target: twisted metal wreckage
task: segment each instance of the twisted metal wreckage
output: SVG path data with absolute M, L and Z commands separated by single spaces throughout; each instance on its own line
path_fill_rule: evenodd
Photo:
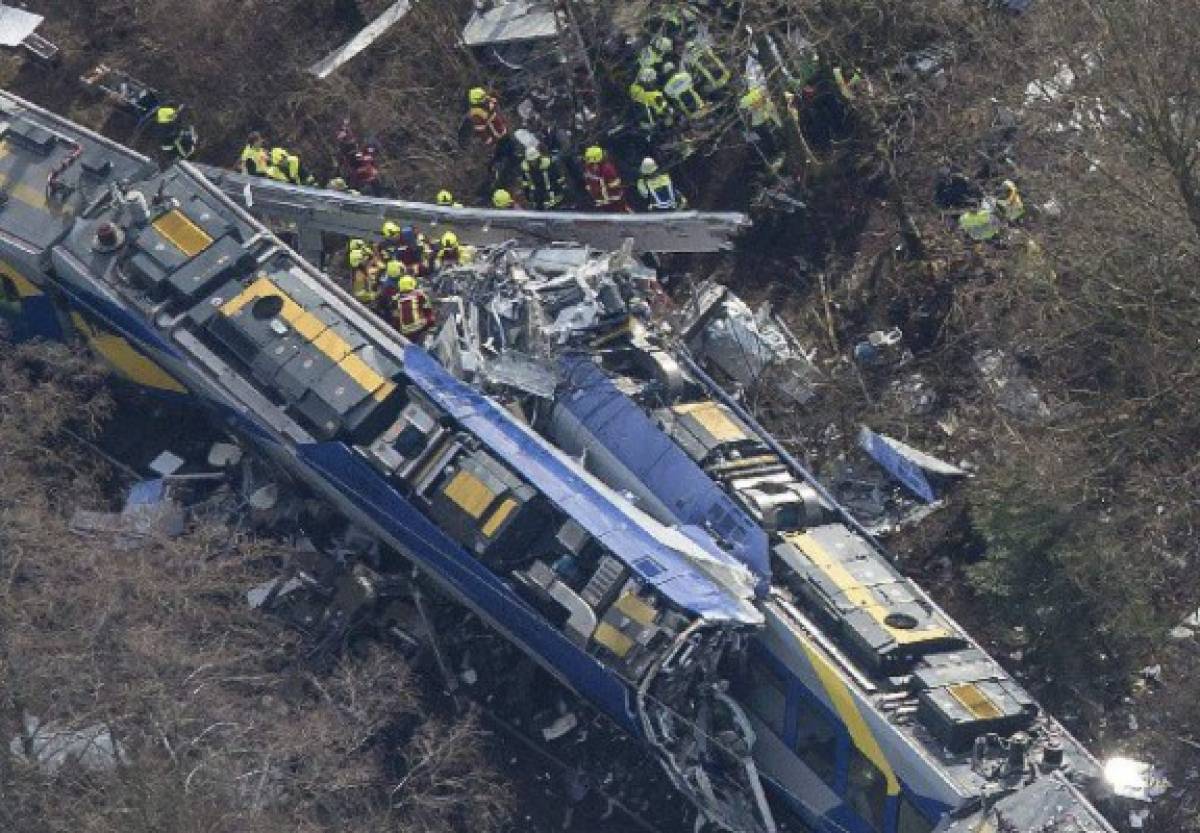
M 370 545 L 338 553 L 363 593 L 419 572 L 651 751 L 676 788 L 717 828 L 745 833 L 775 830 L 783 817 L 829 833 L 915 833 L 994 830 L 1048 833 L 1112 833 L 1091 800 L 1112 800 L 1097 761 L 919 588 L 899 574 L 873 539 L 708 373 L 734 378 L 779 363 L 810 372 L 779 330 L 718 289 L 702 287 L 695 302 L 672 311 L 653 273 L 626 250 L 606 254 L 577 244 L 541 246 L 546 217 L 508 219 L 523 241 L 481 247 L 474 262 L 439 274 L 435 287 L 444 322 L 427 349 L 404 340 L 326 275 L 298 256 L 197 168 L 181 163 L 164 171 L 128 149 L 7 94 L 0 96 L 0 309 L 14 334 L 85 340 L 123 375 L 150 389 L 190 399 L 246 448 L 333 510 Z M 379 203 L 299 190 L 300 199 L 340 204 L 347 214 L 385 210 Z M 500 220 L 474 214 L 479 230 Z

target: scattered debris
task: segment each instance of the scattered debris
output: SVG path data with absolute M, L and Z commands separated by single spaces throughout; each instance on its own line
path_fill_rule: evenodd
M 866 338 L 855 344 L 853 352 L 855 361 L 860 365 L 866 367 L 877 367 L 901 365 L 911 358 L 911 352 L 902 347 L 903 333 L 899 327 L 889 330 L 879 330 L 869 333 Z
M 136 483 L 130 491 L 122 513 L 111 513 L 83 510 L 77 510 L 70 519 L 69 528 L 78 535 L 115 535 L 114 546 L 120 549 L 132 549 L 152 538 L 174 538 L 182 534 L 186 524 L 186 513 L 183 507 L 172 498 L 167 484 L 163 478 Z
M 168 450 L 163 450 L 149 465 L 150 470 L 164 477 L 177 473 L 184 465 L 186 461 L 182 458 Z
M 780 320 L 773 316 L 768 304 L 762 305 L 756 313 L 743 301 L 725 287 L 715 283 L 707 283 L 700 286 L 683 309 L 683 319 L 679 325 L 681 337 L 698 361 L 710 364 L 743 386 L 752 386 L 762 382 L 768 370 L 779 369 L 781 373 L 770 378 L 779 391 L 799 404 L 810 402 L 816 394 L 813 386 L 819 372 Z
M 974 362 L 986 386 L 995 399 L 997 407 L 1015 417 L 1030 420 L 1045 420 L 1053 417 L 1053 411 L 1014 358 L 1000 349 L 990 349 L 975 353 Z
M 10 754 L 37 766 L 48 775 L 54 775 L 67 766 L 75 766 L 91 772 L 108 772 L 128 762 L 124 748 L 114 737 L 106 725 L 98 723 L 80 730 L 67 730 L 52 723 L 43 725 L 37 718 L 26 714 L 22 733 L 10 741 Z
M 861 427 L 858 440 L 859 446 L 890 474 L 918 497 L 927 503 L 935 502 L 937 497 L 927 475 L 942 479 L 966 477 L 967 473 L 958 467 L 942 461 L 890 437 L 878 434 L 865 427 Z
M 1168 637 L 1174 640 L 1180 641 L 1194 638 L 1197 632 L 1190 628 L 1182 626 L 1176 626 L 1168 631 Z
M 463 30 L 462 37 L 464 44 L 472 48 L 487 46 L 496 46 L 557 38 L 560 32 L 560 26 L 552 4 L 533 0 L 494 0 L 485 5 L 477 3 L 477 10 Z
M 305 586 L 303 582 L 297 578 L 284 579 L 280 578 L 274 578 L 250 589 L 246 594 L 247 605 L 252 609 L 258 609 L 267 605 L 268 601 L 272 602 L 277 599 L 282 599 Z

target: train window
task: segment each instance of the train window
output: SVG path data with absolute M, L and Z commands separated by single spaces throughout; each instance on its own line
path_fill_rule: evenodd
M 787 702 L 786 683 L 780 675 L 760 661 L 752 660 L 749 667 L 749 681 L 748 704 L 752 713 L 764 722 L 773 733 L 780 737 L 784 734 Z
M 898 825 L 897 829 L 898 833 L 931 833 L 935 825 L 926 819 L 911 803 L 907 798 L 902 798 L 900 805 Z
M 877 831 L 883 831 L 887 804 L 887 786 L 885 777 L 878 767 L 857 749 L 852 747 L 849 768 L 847 798 L 847 803 L 855 813 Z
M 837 743 L 837 734 L 833 724 L 823 715 L 801 700 L 797 716 L 797 730 L 795 750 L 799 758 L 828 785 L 833 787 L 836 781 Z

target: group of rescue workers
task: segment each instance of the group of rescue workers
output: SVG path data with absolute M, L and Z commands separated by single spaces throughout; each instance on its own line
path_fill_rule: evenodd
M 492 209 L 554 210 L 578 204 L 599 212 L 630 213 L 639 208 L 653 212 L 685 210 L 689 203 L 670 174 L 656 159 L 654 150 L 679 137 L 687 147 L 689 128 L 705 126 L 719 106 L 734 104 L 747 129 L 747 136 L 773 169 L 778 169 L 778 135 L 784 117 L 801 124 L 802 116 L 819 98 L 818 89 L 831 90 L 840 108 L 872 92 L 863 74 L 824 66 L 815 52 L 796 72 L 782 98 L 788 112 L 781 114 L 762 79 L 751 80 L 735 103 L 731 97 L 733 74 L 718 52 L 710 22 L 736 18 L 735 4 L 719 0 L 692 0 L 688 3 L 664 3 L 649 14 L 642 38 L 631 50 L 635 63 L 629 72 L 628 96 L 640 148 L 647 150 L 639 165 L 632 162 L 642 153 L 617 155 L 600 143 L 588 144 L 577 158 L 548 132 L 539 139 L 532 130 L 514 131 L 497 94 L 480 85 L 467 90 L 467 118 L 476 137 L 490 152 Z M 359 239 L 350 240 L 348 256 L 353 296 L 391 322 L 406 337 L 419 341 L 437 322 L 433 303 L 419 282 L 450 266 L 468 262 L 472 254 L 450 230 L 432 243 L 415 228 L 388 221 L 381 226 L 381 241 L 375 244 Z M 376 144 L 360 141 L 346 121 L 336 136 L 340 174 L 327 182 L 327 189 L 381 196 Z M 270 147 L 262 134 L 251 132 L 238 163 L 241 172 L 299 186 L 317 184 L 297 154 L 281 146 Z M 961 215 L 959 226 L 973 240 L 988 240 L 1000 232 L 999 217 L 1014 223 L 1024 211 L 1015 185 L 1006 180 L 1003 195 Z M 179 142 L 178 113 L 162 107 L 160 136 L 164 152 Z M 435 197 L 439 207 L 462 208 L 452 192 L 442 189 Z M 637 173 L 630 189 L 622 174 L 622 158 Z M 704 23 L 696 7 L 706 3 L 709 9 Z M 583 185 L 576 195 L 572 183 Z
M 347 254 L 351 277 L 351 290 L 355 298 L 390 322 L 400 333 L 411 340 L 420 342 L 436 322 L 436 315 L 431 298 L 418 282 L 448 268 L 469 263 L 474 255 L 471 248 L 461 244 L 454 231 L 447 231 L 433 243 L 413 226 L 402 226 L 392 221 L 386 221 L 380 229 L 381 241 L 374 245 L 362 239 L 350 239 Z
M 500 107 L 497 96 L 482 87 L 474 87 L 468 93 L 468 115 L 475 134 L 492 152 L 492 168 L 497 169 L 504 158 L 520 153 L 520 196 L 503 183 L 492 192 L 492 208 L 503 210 L 514 209 L 551 210 L 562 207 L 569 196 L 568 178 L 563 159 L 535 143 L 527 145 L 521 150 Z M 602 146 L 592 145 L 585 149 L 580 162 L 588 206 L 594 210 L 613 213 L 628 213 L 634 210 L 618 166 Z M 647 156 L 640 165 L 635 187 L 641 203 L 649 211 L 681 210 L 687 208 L 687 200 L 678 189 L 669 173 L 661 169 L 653 157 Z

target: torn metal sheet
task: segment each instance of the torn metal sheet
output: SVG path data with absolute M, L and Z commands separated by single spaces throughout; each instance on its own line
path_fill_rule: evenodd
M 47 774 L 56 774 L 65 767 L 74 765 L 91 772 L 109 772 L 128 762 L 124 747 L 115 739 L 107 726 L 98 723 L 79 730 L 69 730 L 52 723 L 42 724 L 36 717 L 25 715 L 23 733 L 11 739 L 9 748 L 11 753 L 36 765 Z
M 548 3 L 525 0 L 502 0 L 489 9 L 478 11 L 474 14 L 464 29 L 462 35 L 463 42 L 469 47 L 475 47 L 554 38 L 558 36 L 560 28 L 553 7 Z
M 936 499 L 933 489 L 920 466 L 894 446 L 885 438 L 864 427 L 860 430 L 858 443 L 865 451 L 890 474 L 926 503 L 933 503 Z
M 612 252 L 632 239 L 635 252 L 684 253 L 716 252 L 731 248 L 737 235 L 750 224 L 746 215 L 739 213 L 678 212 L 616 215 L 576 212 L 503 211 L 468 208 L 455 208 L 361 196 L 286 184 L 206 166 L 195 166 L 231 198 L 259 217 L 286 223 L 297 230 L 303 240 L 307 231 L 318 251 L 302 251 L 308 257 L 320 256 L 320 233 L 376 239 L 384 219 L 421 226 L 427 231 L 449 226 L 475 246 L 497 245 L 512 240 L 535 244 L 574 241 Z
M 25 40 L 35 33 L 44 20 L 44 16 L 9 6 L 4 4 L 0 4 L 0 46 L 13 47 L 21 46 Z
M 818 372 L 765 303 L 755 313 L 745 302 L 720 284 L 706 284 L 701 286 L 685 309 L 685 318 L 680 324 L 681 337 L 696 358 L 720 369 L 722 373 L 746 387 L 761 383 L 772 369 L 783 371 L 771 380 L 778 390 L 799 403 L 810 401 L 815 395 L 812 386 Z
M 321 60 L 309 67 L 308 72 L 320 79 L 324 79 L 367 48 L 407 14 L 411 9 L 411 0 L 398 0 L 393 5 L 345 44 Z

